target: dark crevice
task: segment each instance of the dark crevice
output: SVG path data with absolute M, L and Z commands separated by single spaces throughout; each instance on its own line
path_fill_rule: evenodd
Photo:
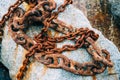
M 0 80 L 11 80 L 9 75 L 9 71 L 0 61 Z

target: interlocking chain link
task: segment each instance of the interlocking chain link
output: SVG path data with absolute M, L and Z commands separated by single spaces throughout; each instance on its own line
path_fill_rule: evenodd
M 18 0 L 15 4 L 10 6 L 7 13 L 3 15 L 3 16 L 0 22 L 0 43 L 1 43 L 3 34 L 4 30 L 3 32 L 3 28 L 5 24 L 5 23 L 9 18 L 14 10 L 17 8 L 19 8 L 17 7 L 23 3 L 23 0 Z
M 63 22 L 57 19 L 58 15 L 66 9 L 66 5 L 67 6 L 70 4 L 72 4 L 72 0 L 65 0 L 63 5 L 62 3 L 62 5 L 58 7 L 57 11 L 52 11 L 55 10 L 57 5 L 56 4 L 54 0 L 18 0 L 14 5 L 9 7 L 8 13 L 4 15 L 0 24 L 2 27 L 5 22 L 5 21 L 9 19 L 8 26 L 9 24 L 9 30 L 14 41 L 18 44 L 22 46 L 27 50 L 29 51 L 25 56 L 25 60 L 24 60 L 21 68 L 20 69 L 18 74 L 17 75 L 17 80 L 22 80 L 25 75 L 26 70 L 27 72 L 28 65 L 31 63 L 30 58 L 35 58 L 36 60 L 50 68 L 61 68 L 72 73 L 87 76 L 89 76 L 97 74 L 104 72 L 107 67 L 111 67 L 114 65 L 113 64 L 110 59 L 110 54 L 107 50 L 98 48 L 96 44 L 97 43 L 95 43 L 99 37 L 99 35 L 94 32 L 94 31 L 87 28 L 74 28 L 74 27 Z M 71 59 L 70 59 L 64 55 L 62 53 L 66 51 L 71 51 L 76 50 L 81 47 L 86 48 L 89 54 L 92 56 L 93 60 L 94 61 L 84 63 L 80 63 Z M 40 33 L 33 38 L 33 39 L 26 35 L 27 29 L 32 25 L 38 25 L 43 27 Z M 47 33 L 49 28 L 53 29 L 63 34 L 62 36 L 55 37 L 47 35 L 49 34 Z M 65 40 L 69 40 L 74 41 L 74 45 L 63 45 L 62 48 L 58 48 L 57 45 L 57 43 L 63 42 Z M 18 7 L 22 2 L 24 2 L 31 6 L 30 7 L 29 10 L 25 11 L 22 8 Z

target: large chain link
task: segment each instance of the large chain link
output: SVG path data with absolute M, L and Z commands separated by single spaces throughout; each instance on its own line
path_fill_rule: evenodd
M 74 27 L 63 22 L 57 19 L 58 15 L 65 10 L 66 6 L 67 6 L 72 3 L 72 0 L 65 0 L 63 5 L 62 3 L 62 5 L 58 7 L 57 11 L 52 11 L 56 9 L 56 4 L 54 0 L 19 0 L 12 6 L 10 6 L 8 13 L 4 15 L 0 24 L 2 27 L 3 25 L 8 18 L 9 20 L 9 30 L 11 33 L 12 38 L 13 38 L 16 43 L 22 46 L 27 50 L 29 51 L 26 55 L 21 68 L 20 69 L 18 74 L 17 75 L 17 79 L 19 80 L 23 79 L 23 78 L 28 67 L 27 67 L 31 61 L 30 62 L 30 57 L 32 57 L 48 67 L 53 68 L 61 68 L 67 71 L 71 72 L 75 74 L 85 75 L 88 76 L 93 75 L 104 72 L 107 67 L 111 67 L 114 65 L 113 64 L 110 59 L 110 54 L 107 50 L 101 49 L 98 47 L 97 46 L 95 42 L 96 42 L 99 36 L 99 35 L 94 32 L 94 31 L 87 28 L 74 28 Z M 71 51 L 76 50 L 82 47 L 83 47 L 87 49 L 88 53 L 92 56 L 93 60 L 92 62 L 80 63 L 77 62 L 70 59 L 64 55 L 62 53 L 66 51 Z M 28 27 L 29 26 L 33 25 L 36 24 L 43 27 L 41 31 L 38 35 L 34 36 L 34 39 L 33 39 L 26 35 L 26 34 Z M 50 36 L 49 36 L 47 32 L 49 28 L 53 29 L 60 32 L 61 33 L 64 35 L 56 37 Z M 59 43 L 65 40 L 70 40 L 74 41 L 74 45 L 63 45 L 62 48 L 57 48 L 57 44 L 55 43 Z M 23 2 L 25 2 L 30 6 L 29 10 L 25 11 L 21 8 L 17 7 Z
M 23 3 L 23 0 L 18 0 L 15 4 L 10 6 L 7 13 L 3 15 L 3 16 L 0 22 L 0 42 L 1 44 L 3 34 L 4 30 L 3 32 L 3 28 L 5 24 L 5 23 L 9 18 L 11 15 L 13 11 L 15 11 L 16 8 L 19 8 L 17 7 Z

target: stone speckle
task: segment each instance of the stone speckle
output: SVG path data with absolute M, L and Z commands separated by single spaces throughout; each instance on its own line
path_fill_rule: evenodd
M 65 22 L 70 25 L 74 26 L 75 27 L 87 27 L 93 30 L 100 35 L 99 40 L 98 38 L 97 44 L 102 48 L 106 49 L 110 52 L 111 58 L 114 63 L 114 67 L 111 69 L 107 69 L 104 73 L 96 75 L 96 76 L 87 76 L 74 75 L 74 74 L 61 69 L 54 69 L 48 68 L 42 64 L 34 60 L 30 65 L 25 77 L 24 76 L 24 80 L 69 80 L 91 80 L 95 79 L 100 80 L 119 80 L 119 75 L 118 75 L 120 72 L 119 65 L 120 67 L 120 53 L 115 45 L 103 36 L 101 32 L 97 30 L 92 28 L 88 20 L 81 11 L 71 5 L 70 6 L 69 5 L 65 11 L 66 12 L 61 13 L 58 18 L 59 19 Z M 2 44 L 2 51 L 1 55 L 2 61 L 7 68 L 8 68 L 10 72 L 10 76 L 12 80 L 16 80 L 16 74 L 17 74 L 20 67 L 21 65 L 22 67 L 22 62 L 24 59 L 24 57 L 27 52 L 27 51 L 22 48 L 21 46 L 16 44 L 10 36 L 8 30 L 8 26 L 5 27 L 5 32 Z M 69 56 L 67 52 L 62 53 L 71 59 L 72 59 L 79 62 L 86 62 L 91 60 L 91 58 L 88 54 L 85 49 L 81 48 L 82 49 L 77 49 L 79 50 L 69 52 Z M 34 33 L 39 32 L 39 31 L 38 27 L 33 27 L 35 28 L 30 28 L 29 31 L 31 34 L 28 35 L 32 35 L 32 31 Z M 64 0 L 54 0 L 57 2 L 58 6 L 63 3 Z M 64 44 L 71 44 L 73 43 L 69 41 L 65 41 Z M 12 0 L 8 3 L 12 3 L 16 1 Z M 59 43 L 58 46 L 62 45 L 64 43 Z M 5 0 L 3 1 L 7 1 L 9 0 Z M 1 5 L 0 7 L 1 9 Z

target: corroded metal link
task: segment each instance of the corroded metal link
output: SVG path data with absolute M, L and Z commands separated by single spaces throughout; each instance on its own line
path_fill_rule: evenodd
M 31 57 L 27 56 L 28 55 L 32 53 L 33 55 L 35 51 L 34 50 L 32 51 L 27 53 L 26 55 L 26 57 L 24 61 L 23 60 L 23 64 L 19 71 L 19 73 L 17 75 L 17 80 L 22 80 L 25 74 L 25 72 L 26 72 L 28 67 L 27 67 L 29 63 L 30 65 L 30 61 L 29 58 Z
M 23 1 L 19 0 L 17 1 L 16 2 L 16 3 L 9 7 L 8 12 L 5 14 L 3 16 L 0 22 L 0 36 L 3 36 L 3 29 L 1 28 L 3 28 L 5 23 L 9 18 L 12 13 L 13 12 L 14 12 L 16 8 L 19 8 L 17 7 L 23 3 Z M 2 37 L 0 37 L 0 43 L 2 41 Z
M 26 20 L 30 20 L 28 19 L 30 15 L 32 20 L 36 19 L 35 20 L 40 22 L 44 20 L 46 19 L 44 18 L 47 18 L 49 16 L 50 12 L 49 11 L 45 11 L 44 8 L 45 4 L 46 5 L 51 3 L 47 1 L 42 1 L 36 5 L 33 9 L 31 9 L 24 14 L 24 16 L 18 18 L 15 20 L 19 22 L 19 24 L 23 25 L 21 24 L 26 23 Z M 52 7 L 51 8 L 55 9 L 54 8 L 56 7 L 55 4 L 50 6 Z M 36 15 L 38 16 L 35 16 Z M 33 18 L 34 18 L 35 19 L 33 19 Z
M 107 67 L 106 65 L 100 62 L 95 62 L 95 67 L 93 66 L 94 67 L 90 70 L 95 74 L 103 73 Z
M 41 53 L 36 55 L 35 54 L 36 59 L 40 62 L 44 64 L 48 67 L 53 68 L 63 68 L 63 69 L 71 72 L 75 74 L 78 74 L 86 76 L 95 75 L 95 73 L 98 74 L 96 73 L 101 73 L 107 68 L 105 67 L 100 67 L 99 69 L 95 66 L 99 66 L 92 62 L 83 63 L 79 63 L 75 61 L 69 59 L 65 56 L 61 54 L 49 54 Z
M 69 58 L 68 60 L 67 57 L 60 54 L 56 54 L 58 53 L 54 54 L 50 54 L 49 56 L 49 54 L 45 56 L 45 60 L 51 60 L 50 64 L 46 65 L 49 67 L 54 68 L 59 68 L 63 66 L 63 64 L 65 64 L 69 62 Z
M 56 4 L 54 0 L 49 0 L 49 3 L 43 6 L 45 10 L 49 11 L 53 11 L 56 7 Z
M 37 53 L 35 56 L 36 60 L 40 62 L 41 63 L 45 64 L 46 65 L 50 63 L 50 60 L 46 60 L 44 59 L 46 54 L 44 53 Z
M 17 44 L 22 45 L 25 49 L 30 51 L 32 46 L 33 48 L 35 46 L 35 42 L 26 35 L 25 36 L 25 32 L 21 30 L 25 29 L 24 28 L 24 25 L 22 29 L 20 24 L 19 26 L 20 22 L 19 24 L 15 19 L 17 19 L 23 16 L 23 12 L 22 14 L 21 10 L 18 10 L 19 13 L 18 14 L 14 13 L 16 14 L 12 16 L 15 16 L 12 18 L 14 19 L 9 22 L 13 21 L 14 22 L 9 24 L 11 25 L 9 26 L 11 33 L 12 31 L 12 36 L 14 40 Z M 23 78 L 24 74 L 25 70 L 26 72 L 26 67 L 28 63 L 29 59 L 29 57 L 31 57 L 34 53 L 33 52 L 31 53 L 26 54 L 26 58 L 23 63 L 23 65 L 20 69 L 20 71 L 17 76 L 17 79 L 20 80 Z M 38 45 L 34 48 L 39 48 L 40 50 L 40 48 Z M 43 7 L 42 3 L 41 6 L 42 7 Z
M 6 20 L 8 20 L 13 11 L 15 11 L 16 8 L 18 8 L 18 6 L 22 4 L 23 1 L 19 0 L 16 2 L 16 3 L 9 7 L 8 11 L 2 18 L 0 22 L 0 27 L 1 29 L 4 25 Z
M 13 20 L 12 19 L 12 17 L 10 21 L 9 24 L 9 29 L 12 34 L 13 35 L 11 35 L 14 40 L 17 44 L 21 45 L 27 50 L 29 50 L 35 43 L 35 41 L 34 41 L 29 37 L 21 30 L 20 30 L 18 26 L 18 28 L 14 27 L 17 25 L 14 25 L 15 23 L 16 22 L 12 23 L 11 21 L 14 21 L 14 17 Z M 19 9 L 15 11 L 19 11 L 13 15 L 16 19 L 16 17 L 20 17 L 25 13 L 23 13 L 21 8 L 17 8 Z
M 64 4 L 60 6 L 59 6 L 57 11 L 52 13 L 51 15 L 52 16 L 48 18 L 44 21 L 43 21 L 45 29 L 44 27 L 42 31 L 46 32 L 47 30 L 50 26 L 52 20 L 57 18 L 59 16 L 57 15 L 64 11 L 67 5 L 72 3 L 72 0 L 66 0 L 68 1 L 65 0 Z
M 106 65 L 111 67 L 112 65 L 113 67 L 113 64 L 110 60 L 110 56 L 108 54 L 110 54 L 106 51 L 105 50 L 99 51 L 99 49 L 96 45 L 95 47 L 95 43 L 91 38 L 87 40 L 91 40 L 87 42 L 91 43 L 89 44 L 93 44 L 88 48 L 88 52 L 92 55 L 94 60 L 97 61 L 101 62 Z M 106 57 L 104 57 L 102 53 L 103 51 L 106 55 L 107 53 Z
M 59 32 L 66 34 L 72 32 L 76 31 L 75 30 L 72 26 L 68 25 L 61 21 L 57 19 L 54 19 L 50 25 L 50 27 L 58 31 Z M 59 25 L 58 26 L 58 24 L 59 24 Z
M 35 44 L 37 43 L 29 37 L 23 33 L 19 31 L 18 32 L 18 33 L 12 33 L 12 34 L 14 37 L 13 38 L 16 43 L 23 46 L 26 50 L 30 50 L 31 47 Z M 19 32 L 20 32 L 21 33 L 19 33 Z
M 19 3 L 20 5 L 22 2 L 26 2 L 30 7 L 31 8 L 26 11 L 25 12 L 22 8 L 18 8 L 18 7 L 18 5 L 11 6 L 9 9 L 10 13 L 6 14 L 9 15 L 7 14 L 11 15 L 6 17 L 6 15 L 2 18 L 4 18 L 3 23 L 7 18 L 8 17 L 9 19 L 9 30 L 14 41 L 18 44 L 25 48 L 25 49 L 29 51 L 25 56 L 25 60 L 23 62 L 23 66 L 21 67 L 17 76 L 17 79 L 20 80 L 25 76 L 25 73 L 30 62 L 29 58 L 33 56 L 37 60 L 48 67 L 53 68 L 61 68 L 72 73 L 87 76 L 89 76 L 97 74 L 104 72 L 107 67 L 111 67 L 114 65 L 113 64 L 110 59 L 110 53 L 106 50 L 102 50 L 98 47 L 97 46 L 95 42 L 96 42 L 99 37 L 99 35 L 94 32 L 94 31 L 87 28 L 74 28 L 74 27 L 63 22 L 57 19 L 58 15 L 65 10 L 66 6 L 67 6 L 72 3 L 72 0 L 65 0 L 64 4 L 58 7 L 58 10 L 53 12 L 54 9 L 56 9 L 56 4 L 54 0 L 20 0 Z M 65 56 L 66 55 L 61 54 L 66 51 L 72 51 L 78 49 L 82 47 L 87 48 L 88 52 L 92 57 L 93 58 L 93 62 L 80 63 L 72 60 Z M 33 24 L 33 23 L 37 24 L 38 23 L 42 23 L 43 25 L 43 27 L 41 31 L 38 35 L 34 36 L 34 39 L 30 38 L 26 33 L 27 28 Z M 53 29 L 60 32 L 61 33 L 63 33 L 63 35 L 57 37 L 49 36 L 47 32 L 49 28 Z M 74 42 L 74 45 L 64 45 L 60 48 L 57 48 L 57 43 L 63 42 L 65 40 L 70 40 Z M 15 8 L 17 8 L 18 9 L 12 10 Z M 10 14 L 12 11 L 12 15 L 11 14 Z
M 25 0 L 23 1 L 29 4 L 34 4 L 38 2 L 38 0 Z

